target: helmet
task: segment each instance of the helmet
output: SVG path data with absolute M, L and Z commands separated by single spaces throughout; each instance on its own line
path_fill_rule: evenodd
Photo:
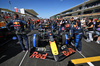
M 46 29 L 49 28 L 49 23 L 42 23 L 41 27 Z
M 97 18 L 93 19 L 96 21 L 97 21 Z

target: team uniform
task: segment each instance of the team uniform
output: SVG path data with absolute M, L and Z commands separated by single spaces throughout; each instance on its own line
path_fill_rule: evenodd
M 24 51 L 25 49 L 25 48 L 23 44 L 23 38 L 25 41 L 27 51 L 29 49 L 28 38 L 26 34 L 24 29 L 24 25 L 28 24 L 24 21 L 19 19 L 15 19 L 13 20 L 12 20 L 8 23 L 7 23 L 6 27 L 7 25 L 8 30 L 10 30 L 9 27 L 11 25 L 13 25 L 14 29 L 19 41 L 21 46 Z
M 76 23 L 74 21 L 73 25 L 74 23 L 73 27 L 73 31 L 72 32 L 74 35 L 73 34 L 75 46 L 79 52 L 80 51 L 82 50 L 82 42 L 81 42 L 83 34 L 82 31 L 81 27 L 81 23 L 79 21 L 76 26 Z
M 67 37 L 66 40 L 68 37 L 68 41 L 67 39 L 65 44 L 68 45 L 66 44 L 71 44 L 71 40 L 73 36 L 73 29 L 71 25 L 67 28 L 65 27 L 64 27 L 66 32 L 65 36 Z M 69 23 L 68 22 L 68 24 L 69 24 Z

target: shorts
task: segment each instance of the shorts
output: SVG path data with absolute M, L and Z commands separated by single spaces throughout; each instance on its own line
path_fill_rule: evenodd
M 98 31 L 96 31 L 96 35 L 99 36 L 100 36 L 100 32 Z
M 85 33 L 87 34 L 92 33 L 93 35 L 94 31 L 89 31 Z

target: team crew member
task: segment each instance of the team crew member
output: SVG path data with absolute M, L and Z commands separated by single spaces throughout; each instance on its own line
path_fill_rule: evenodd
M 87 36 L 88 36 L 86 42 L 90 42 L 93 41 L 92 35 L 93 33 L 93 24 L 92 20 L 94 19 L 90 18 L 87 24 L 87 27 L 84 29 L 88 29 Z
M 72 26 L 68 23 L 70 22 L 66 22 L 64 26 L 65 26 L 64 29 L 67 33 L 66 32 L 67 38 L 67 42 L 64 44 L 70 44 L 72 42 L 70 41 L 73 36 L 73 31 L 72 33 L 73 29 Z
M 31 30 L 33 30 L 33 22 L 30 17 L 28 20 L 29 24 L 30 31 Z
M 39 19 L 35 22 L 37 23 L 36 26 L 37 28 L 39 26 L 40 20 Z
M 36 20 L 32 19 L 33 25 L 33 30 L 35 27 L 35 21 Z
M 73 29 L 74 36 L 75 46 L 78 51 L 81 52 L 82 48 L 82 42 L 81 42 L 83 34 L 82 32 L 80 19 L 78 18 L 74 24 Z
M 13 18 L 14 16 L 14 20 L 12 20 L 8 23 L 7 23 L 6 27 L 7 25 L 8 30 L 10 30 L 9 27 L 11 25 L 15 26 L 14 27 L 14 29 L 18 38 L 19 41 L 22 49 L 23 49 L 24 52 L 25 50 L 25 48 L 23 44 L 23 38 L 25 40 L 26 48 L 26 50 L 29 50 L 28 37 L 25 32 L 24 25 L 28 24 L 24 21 L 19 19 L 19 18 L 18 14 L 14 14 Z
M 73 17 L 72 16 L 69 20 L 69 23 L 73 26 L 75 22 Z
M 53 25 L 53 29 L 57 29 L 58 23 L 57 24 L 58 20 L 55 20 L 54 24 Z
M 63 18 L 63 20 L 61 20 L 59 27 L 59 34 L 63 28 L 64 30 L 65 24 L 67 21 L 66 22 Z

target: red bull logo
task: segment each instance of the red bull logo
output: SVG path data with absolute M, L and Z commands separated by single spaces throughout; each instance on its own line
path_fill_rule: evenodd
M 45 54 L 41 54 L 37 52 L 35 52 L 29 57 L 32 58 L 30 57 L 34 58 L 38 58 L 45 59 L 47 57 L 47 53 Z
M 13 26 L 21 26 L 19 22 L 13 22 Z

